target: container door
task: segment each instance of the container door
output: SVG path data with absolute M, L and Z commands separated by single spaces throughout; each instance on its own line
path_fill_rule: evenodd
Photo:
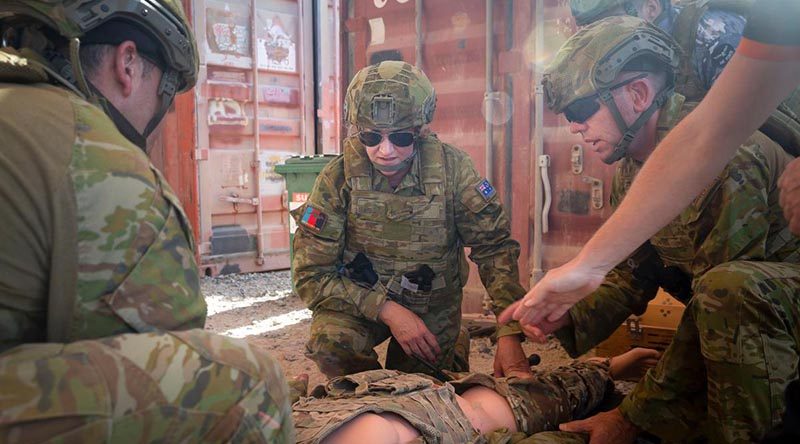
M 568 123 L 562 115 L 555 115 L 546 108 L 542 107 L 541 131 L 542 154 L 548 157 L 537 162 L 537 167 L 546 166 L 546 174 L 540 176 L 548 181 L 550 193 L 549 208 L 542 209 L 547 222 L 542 224 L 541 270 L 532 269 L 534 281 L 543 272 L 561 265 L 575 256 L 586 242 L 612 211 L 609 204 L 611 181 L 615 167 L 606 165 L 583 142 L 580 136 L 570 133 Z M 540 0 L 542 16 L 535 16 L 532 29 L 533 43 L 538 36 L 543 42 L 532 49 L 537 53 L 535 67 L 538 75 L 550 62 L 560 47 L 577 29 L 570 12 L 568 2 L 563 0 Z
M 314 151 L 314 124 L 311 118 L 314 104 L 313 89 L 307 86 L 314 73 L 310 62 L 312 28 L 300 18 L 312 14 L 302 11 L 311 1 L 271 0 L 198 0 L 193 2 L 195 30 L 200 53 L 201 64 L 196 97 L 198 182 L 200 215 L 199 245 L 202 269 L 208 275 L 289 268 L 288 226 L 283 178 L 274 172 L 274 166 L 290 156 Z

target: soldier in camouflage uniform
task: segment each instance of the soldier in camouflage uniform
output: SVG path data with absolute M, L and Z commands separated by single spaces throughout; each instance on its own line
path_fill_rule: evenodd
M 672 36 L 679 45 L 683 52 L 677 72 L 675 90 L 691 102 L 700 102 L 732 57 L 742 38 L 749 13 L 754 0 L 680 0 L 675 6 L 668 0 L 570 0 L 571 10 L 577 24 L 583 26 L 605 17 L 625 14 L 642 18 L 654 24 Z M 761 131 L 796 156 L 800 153 L 800 88 L 784 100 L 761 127 Z
M 714 82 L 732 56 L 742 36 L 746 22 L 744 15 L 752 0 L 689 0 L 673 6 L 669 0 L 570 0 L 570 8 L 577 24 L 583 26 L 608 16 L 626 14 L 642 18 L 656 25 L 666 32 L 670 33 L 683 49 L 684 57 L 681 62 L 676 90 L 690 101 L 699 101 Z
M 292 212 L 299 225 L 294 238 L 293 280 L 297 293 L 314 313 L 307 354 L 329 378 L 381 367 L 373 347 L 392 336 L 385 367 L 434 375 L 434 368 L 460 371 L 467 370 L 468 344 L 468 338 L 460 327 L 462 291 L 469 273 L 463 247 L 471 247 L 470 257 L 478 266 L 481 277 L 497 313 L 526 293 L 519 283 L 517 263 L 520 245 L 510 237 L 509 221 L 491 184 L 479 176 L 467 154 L 439 140 L 426 126 L 432 119 L 437 99 L 431 84 L 423 72 L 405 62 L 387 61 L 360 70 L 348 86 L 345 102 L 345 117 L 352 129 L 344 144 L 344 153 L 322 169 L 307 203 Z M 530 371 L 520 345 L 518 325 L 500 326 L 495 368 L 497 375 L 527 375 Z M 366 280 L 362 275 L 371 273 L 375 278 Z
M 0 159 L 0 322 L 0 383 L 2 390 L 0 434 L 1 442 L 27 442 L 59 436 L 82 442 L 93 437 L 134 436 L 147 440 L 171 441 L 204 434 L 222 441 L 260 429 L 264 438 L 290 443 L 292 434 L 285 384 L 274 361 L 244 344 L 197 330 L 168 334 L 156 332 L 203 328 L 207 309 L 200 293 L 193 235 L 179 201 L 144 151 L 147 135 L 156 127 L 177 93 L 190 89 L 195 83 L 199 60 L 191 31 L 178 0 L 82 1 L 1 1 L 0 28 L 3 37 L 0 52 L 0 135 L 4 144 Z M 195 418 L 176 429 L 176 421 Z
M 610 273 L 599 289 L 577 304 L 559 321 L 542 325 L 544 333 L 563 326 L 556 334 L 572 355 L 582 354 L 606 337 L 631 313 L 641 312 L 658 288 L 653 270 L 663 265 L 683 273 L 690 287 L 683 294 L 687 307 L 674 339 L 655 370 L 649 372 L 616 411 L 567 428 L 603 436 L 612 427 L 628 432 L 608 442 L 630 442 L 635 428 L 646 430 L 670 442 L 686 442 L 703 435 L 713 442 L 754 442 L 779 421 L 784 408 L 783 393 L 787 383 L 796 378 L 800 332 L 800 240 L 790 234 L 778 203 L 777 179 L 792 158 L 762 133 L 756 132 L 742 145 L 721 175 L 679 216 Z M 581 30 L 564 44 L 542 80 L 550 109 L 566 115 L 573 133 L 579 133 L 607 163 L 620 161 L 613 183 L 612 205 L 619 204 L 637 172 L 657 144 L 690 108 L 681 95 L 672 92 L 679 48 L 667 34 L 637 18 L 618 16 L 601 20 Z

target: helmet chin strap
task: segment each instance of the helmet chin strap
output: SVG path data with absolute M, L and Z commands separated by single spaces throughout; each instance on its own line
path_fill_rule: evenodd
M 143 132 L 139 132 L 121 112 L 92 84 L 86 78 L 83 72 L 79 57 L 80 41 L 77 37 L 70 41 L 70 61 L 65 70 L 72 76 L 66 76 L 75 84 L 70 86 L 79 88 L 90 102 L 100 106 L 113 122 L 117 128 L 124 137 L 147 153 L 147 138 L 159 124 L 170 107 L 176 93 L 179 79 L 178 72 L 170 69 L 162 73 L 162 75 L 157 92 L 161 99 L 160 106 L 148 123 Z
M 636 135 L 656 111 L 662 107 L 674 90 L 674 85 L 669 85 L 664 88 L 657 94 L 649 107 L 629 126 L 625 122 L 618 108 L 610 89 L 605 89 L 598 93 L 599 98 L 604 102 L 609 109 L 619 129 L 622 134 L 621 138 L 610 155 L 602 160 L 606 164 L 612 164 L 626 156 L 629 147 Z
M 115 124 L 120 133 L 137 146 L 147 153 L 147 139 L 161 121 L 171 106 L 176 90 L 178 78 L 178 71 L 170 70 L 163 73 L 158 89 L 158 93 L 161 98 L 160 105 L 146 126 L 143 132 L 140 133 L 121 112 L 90 83 L 89 86 L 95 99 Z
M 124 137 L 147 153 L 147 136 L 149 133 L 144 134 L 139 132 L 133 126 L 121 112 L 97 90 L 91 83 L 90 87 L 94 93 L 99 105 L 111 119 L 114 123 L 118 130 Z

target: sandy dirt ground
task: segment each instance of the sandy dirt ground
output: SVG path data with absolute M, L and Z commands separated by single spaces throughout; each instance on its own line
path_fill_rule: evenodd
M 289 271 L 232 275 L 203 279 L 201 283 L 202 291 L 208 304 L 209 312 L 206 329 L 233 337 L 242 338 L 270 353 L 281 365 L 286 376 L 290 378 L 304 373 L 309 375 L 309 389 L 324 382 L 325 378 L 317 369 L 315 364 L 304 356 L 305 344 L 309 337 L 310 314 L 301 300 L 291 290 Z M 527 355 L 535 353 L 541 357 L 541 363 L 533 369 L 544 371 L 568 364 L 573 361 L 554 338 L 544 344 L 524 343 L 523 347 Z M 478 337 L 471 341 L 470 360 L 471 370 L 492 373 L 495 347 L 487 337 Z M 601 409 L 609 409 L 635 386 L 633 382 L 619 381 L 615 383 L 617 394 L 608 397 Z M 376 348 L 382 360 L 385 356 L 387 342 Z M 652 444 L 656 441 L 639 437 L 636 444 Z
M 324 381 L 324 377 L 317 369 L 314 363 L 304 356 L 305 345 L 309 335 L 310 318 L 303 302 L 292 292 L 288 271 L 224 276 L 213 278 L 204 278 L 201 285 L 209 306 L 209 316 L 206 329 L 236 337 L 243 337 L 251 343 L 267 351 L 280 362 L 287 376 L 291 377 L 304 373 L 308 373 L 310 387 Z M 556 340 L 543 344 L 524 343 L 524 349 L 528 355 L 535 353 L 541 357 L 541 363 L 536 367 L 545 370 L 568 364 L 572 361 Z M 470 364 L 473 371 L 492 373 L 495 347 L 486 336 L 472 339 L 470 354 Z M 385 356 L 387 342 L 379 346 L 377 350 L 382 360 Z

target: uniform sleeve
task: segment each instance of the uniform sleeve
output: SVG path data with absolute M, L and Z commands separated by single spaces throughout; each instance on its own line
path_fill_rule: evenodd
M 770 255 L 767 246 L 772 226 L 785 225 L 777 200 L 777 179 L 788 157 L 779 147 L 759 133 L 752 137 L 727 166 L 717 184 L 707 195 L 701 194 L 682 215 L 685 224 L 694 225 L 699 238 L 694 240 L 696 253 L 692 267 L 692 275 L 698 277 L 717 265 L 734 260 L 766 260 Z
M 612 270 L 598 289 L 571 308 L 568 313 L 573 324 L 554 333 L 571 357 L 577 357 L 585 353 L 607 338 L 632 314 L 640 315 L 646 310 L 648 302 L 654 298 L 658 289 L 658 285 L 655 270 L 663 264 L 648 241 L 626 260 Z
M 312 311 L 329 310 L 377 321 L 380 308 L 388 297 L 384 287 L 367 288 L 354 282 L 348 278 L 339 274 L 339 267 L 343 264 L 348 198 L 342 171 L 343 159 L 339 158 L 325 167 L 318 177 L 308 201 L 302 206 L 292 212 L 298 226 L 293 243 L 294 252 L 293 263 L 293 281 L 296 292 Z
M 477 264 L 481 280 L 493 302 L 493 310 L 496 315 L 515 301 L 522 298 L 527 291 L 519 284 L 518 260 L 520 249 L 518 242 L 510 238 L 510 222 L 499 201 L 496 191 L 489 182 L 478 175 L 470 159 L 465 156 L 456 160 L 455 222 L 459 236 L 464 245 L 471 248 L 469 258 Z M 518 323 L 514 322 L 498 327 L 497 337 L 521 333 Z

